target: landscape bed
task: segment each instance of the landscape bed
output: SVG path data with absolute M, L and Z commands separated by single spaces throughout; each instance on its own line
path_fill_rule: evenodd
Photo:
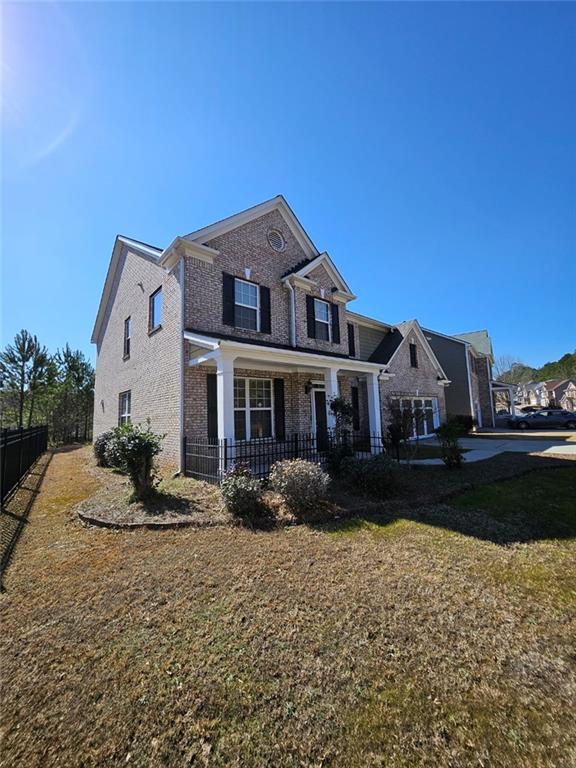
M 569 766 L 576 751 L 576 675 L 574 645 L 576 630 L 576 533 L 568 518 L 554 534 L 523 505 L 523 483 L 537 487 L 539 467 L 546 468 L 544 505 L 556 505 L 549 478 L 558 476 L 561 500 L 574 482 L 576 463 L 507 454 L 457 472 L 418 469 L 387 507 L 366 506 L 366 512 L 339 522 L 266 531 L 224 525 L 159 532 L 152 530 L 114 531 L 81 525 L 74 506 L 99 493 L 100 477 L 89 468 L 87 448 L 54 454 L 5 579 L 0 643 L 3 697 L 1 765 L 388 766 Z M 529 472 L 506 486 L 504 509 L 485 497 L 473 500 L 477 488 Z M 466 487 L 474 489 L 448 505 L 445 499 Z

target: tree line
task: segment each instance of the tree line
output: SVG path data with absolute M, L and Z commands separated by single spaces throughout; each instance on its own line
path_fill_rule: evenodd
M 503 356 L 496 359 L 494 368 L 495 378 L 499 381 L 509 384 L 522 384 L 532 381 L 545 381 L 555 379 L 561 380 L 570 379 L 576 380 L 576 352 L 564 354 L 558 361 L 548 362 L 540 368 L 533 368 L 516 359 L 512 356 Z
M 26 330 L 21 330 L 0 354 L 0 391 L 2 428 L 19 428 L 42 424 L 48 424 L 51 442 L 64 443 L 89 440 L 91 436 L 94 395 L 94 367 L 80 350 L 72 350 L 68 344 L 53 354 Z

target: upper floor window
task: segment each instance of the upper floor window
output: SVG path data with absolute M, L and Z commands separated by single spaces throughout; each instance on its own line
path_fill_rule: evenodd
M 130 356 L 131 329 L 131 317 L 127 317 L 124 322 L 124 330 L 123 353 L 124 359 L 128 359 Z
M 330 327 L 331 323 L 330 310 L 330 306 L 328 302 L 318 299 L 314 299 L 315 339 L 330 341 Z
M 162 306 L 163 302 L 162 289 L 160 286 L 149 298 L 149 333 L 161 327 L 162 319 Z
M 410 342 L 409 348 L 410 354 L 410 363 L 411 367 L 417 368 L 418 364 L 417 345 Z
M 259 293 L 257 284 L 236 278 L 234 286 L 235 290 L 235 326 L 239 328 L 258 331 L 259 329 Z
M 347 324 L 348 338 L 348 342 L 349 356 L 354 357 L 356 356 L 355 331 L 354 325 L 350 323 Z
M 264 286 L 223 272 L 222 323 L 240 329 L 254 331 L 267 334 L 271 333 L 271 308 L 270 289 Z
M 131 422 L 131 391 L 126 391 L 119 394 L 119 417 L 118 422 L 120 426 Z

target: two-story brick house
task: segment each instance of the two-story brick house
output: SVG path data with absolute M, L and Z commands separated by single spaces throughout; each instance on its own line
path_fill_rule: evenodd
M 92 337 L 97 346 L 94 436 L 124 421 L 141 422 L 149 418 L 154 429 L 165 434 L 163 461 L 184 469 L 183 439 L 246 442 L 257 440 L 282 441 L 294 433 L 319 436 L 335 422 L 328 405 L 332 397 L 342 394 L 354 405 L 354 432 L 382 435 L 392 407 L 411 407 L 422 413 L 421 434 L 429 434 L 447 415 L 445 392 L 451 381 L 416 319 L 393 326 L 348 311 L 348 303 L 357 298 L 327 253 L 318 251 L 282 196 L 273 199 L 173 241 L 165 250 L 120 236 L 116 240 Z

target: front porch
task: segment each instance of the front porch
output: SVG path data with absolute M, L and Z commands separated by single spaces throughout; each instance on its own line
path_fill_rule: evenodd
M 383 448 L 380 386 L 379 381 L 384 375 L 379 365 L 353 359 L 294 349 L 268 347 L 230 340 L 224 340 L 186 332 L 184 336 L 187 355 L 184 402 L 183 465 L 188 473 L 200 479 L 217 480 L 236 461 L 248 462 L 257 476 L 266 476 L 271 465 L 280 459 L 299 457 L 324 463 L 327 452 L 343 434 L 336 434 L 336 419 L 329 406 L 333 397 L 344 396 L 353 406 L 352 424 L 345 437 L 355 449 L 365 454 L 381 452 Z

